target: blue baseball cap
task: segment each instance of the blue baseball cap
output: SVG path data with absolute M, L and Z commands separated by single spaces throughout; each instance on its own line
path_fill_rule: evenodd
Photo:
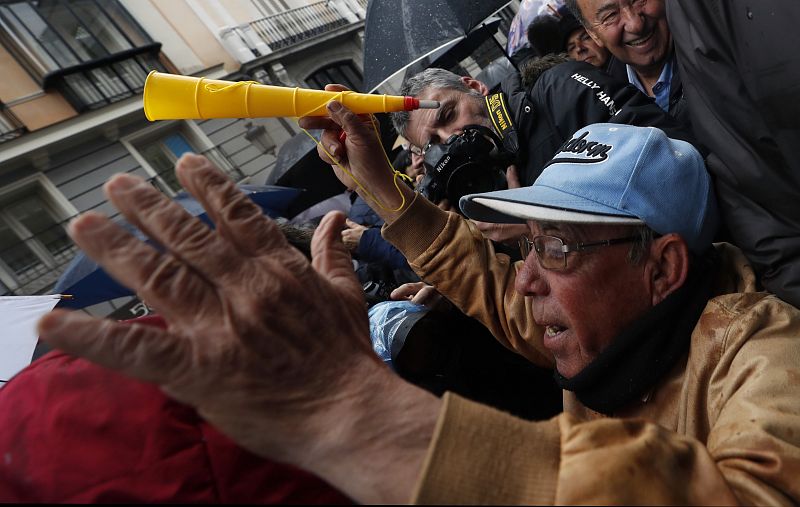
M 669 138 L 661 129 L 618 124 L 598 123 L 580 129 L 558 151 L 532 186 L 463 196 L 459 204 L 466 217 L 482 221 L 501 223 L 523 223 L 527 220 L 592 224 L 646 225 L 659 234 L 679 233 L 693 252 L 702 253 L 710 246 L 719 222 L 716 200 L 710 178 L 701 155 L 690 143 Z

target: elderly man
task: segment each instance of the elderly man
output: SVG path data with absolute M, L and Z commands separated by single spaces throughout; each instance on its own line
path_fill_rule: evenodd
M 672 39 L 666 16 L 664 0 L 567 0 L 565 4 L 586 29 L 587 33 L 601 46 L 607 48 L 614 58 L 608 63 L 608 72 L 616 77 L 627 80 L 648 96 L 652 97 L 661 108 L 688 125 L 689 120 L 679 73 L 675 58 Z
M 125 216 L 165 247 L 159 251 L 93 212 L 71 223 L 70 232 L 79 245 L 114 275 L 160 308 L 171 327 L 167 330 L 102 322 L 78 313 L 54 312 L 39 323 L 42 337 L 58 347 L 158 385 L 172 397 L 195 406 L 202 416 L 251 451 L 313 471 L 360 502 L 487 503 L 789 503 L 800 501 L 800 372 L 799 311 L 768 294 L 756 291 L 752 273 L 735 248 L 710 245 L 716 218 L 714 196 L 701 157 L 689 144 L 669 139 L 657 129 L 604 124 L 578 130 L 532 187 L 471 196 L 463 202 L 468 216 L 526 222 L 525 261 L 513 265 L 464 218 L 441 210 L 402 186 L 397 187 L 369 128 L 339 103 L 329 104 L 330 119 L 304 119 L 305 127 L 327 127 L 322 139 L 348 172 L 336 172 L 344 181 L 354 178 L 370 191 L 388 225 L 384 233 L 404 250 L 412 265 L 468 313 L 479 317 L 501 340 L 535 362 L 554 365 L 565 388 L 565 412 L 549 421 L 526 422 L 450 394 L 440 399 L 397 378 L 371 354 L 362 293 L 338 234 L 344 216 L 334 213 L 323 218 L 312 244 L 313 263 L 288 245 L 276 227 L 205 158 L 184 154 L 177 166 L 178 180 L 204 204 L 217 227 L 212 231 L 139 178 L 119 174 L 105 186 L 110 198 Z M 345 146 L 338 142 L 339 127 L 348 134 Z

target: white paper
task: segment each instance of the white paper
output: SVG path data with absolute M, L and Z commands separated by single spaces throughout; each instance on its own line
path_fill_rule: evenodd
M 38 339 L 36 325 L 39 319 L 54 308 L 60 299 L 60 295 L 43 295 L 41 296 L 0 296 L 0 381 L 6 381 L 30 364 Z

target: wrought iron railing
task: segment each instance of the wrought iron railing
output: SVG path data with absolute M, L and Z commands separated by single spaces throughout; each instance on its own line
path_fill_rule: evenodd
M 326 1 L 318 2 L 253 21 L 249 24 L 253 30 L 273 51 L 299 43 L 331 31 L 341 26 L 348 24 L 347 20 Z
M 166 71 L 156 57 L 150 54 L 142 54 L 105 65 L 87 69 L 79 69 L 73 72 L 63 74 L 53 79 L 54 83 L 57 88 L 78 111 L 83 111 L 96 109 L 141 93 L 147 76 L 150 70 Z

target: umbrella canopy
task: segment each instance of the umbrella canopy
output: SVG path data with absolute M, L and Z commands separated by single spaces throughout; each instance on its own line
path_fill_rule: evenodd
M 316 142 L 302 132 L 295 135 L 280 147 L 270 181 L 274 181 L 278 185 L 302 190 L 302 194 L 297 197 L 287 209 L 285 216 L 290 218 L 317 203 L 332 196 L 342 193 L 345 189 L 344 185 L 338 180 L 328 164 L 324 163 L 318 155 Z M 322 130 L 309 130 L 308 132 L 317 140 L 321 134 Z
M 408 66 L 436 51 L 455 44 L 466 37 L 487 18 L 508 4 L 510 0 L 369 0 L 365 24 L 364 51 L 364 89 L 371 92 Z
M 345 187 L 338 179 L 329 165 L 322 161 L 317 152 L 317 144 L 307 134 L 300 132 L 283 144 L 278 153 L 275 167 L 268 181 L 284 187 L 290 187 L 303 190 L 302 194 L 295 199 L 286 211 L 285 216 L 291 218 L 323 200 L 345 192 Z M 391 161 L 395 153 L 391 148 L 396 138 L 389 116 L 383 112 L 374 115 L 380 134 L 381 141 Z M 307 130 L 318 141 L 322 130 Z
M 57 306 L 78 309 L 133 294 L 131 290 L 115 281 L 96 263 L 80 251 L 67 267 L 53 289 L 53 293 L 69 294 L 75 297 L 71 299 L 62 299 Z M 240 189 L 245 193 L 272 218 L 283 216 L 291 203 L 301 191 L 293 188 L 265 185 L 239 185 Z M 213 226 L 205 211 L 198 201 L 183 191 L 173 199 L 179 203 L 192 215 Z M 119 221 L 120 225 L 141 239 L 148 239 L 139 230 L 127 222 Z
M 457 73 L 461 72 L 453 69 L 465 58 L 473 53 L 480 46 L 497 32 L 501 22 L 498 17 L 491 17 L 478 27 L 472 30 L 466 38 L 457 39 L 443 46 L 404 68 L 396 75 L 403 74 L 403 81 L 428 68 L 436 67 L 452 70 Z
M 308 159 L 312 156 L 324 166 L 321 160 L 316 154 L 316 150 L 317 146 L 315 140 L 319 140 L 322 131 L 317 129 L 312 129 L 307 131 L 314 139 L 302 132 L 294 135 L 287 141 L 281 145 L 278 151 L 275 164 L 269 180 L 271 182 L 276 182 L 291 170 L 296 170 L 301 165 L 308 163 Z

